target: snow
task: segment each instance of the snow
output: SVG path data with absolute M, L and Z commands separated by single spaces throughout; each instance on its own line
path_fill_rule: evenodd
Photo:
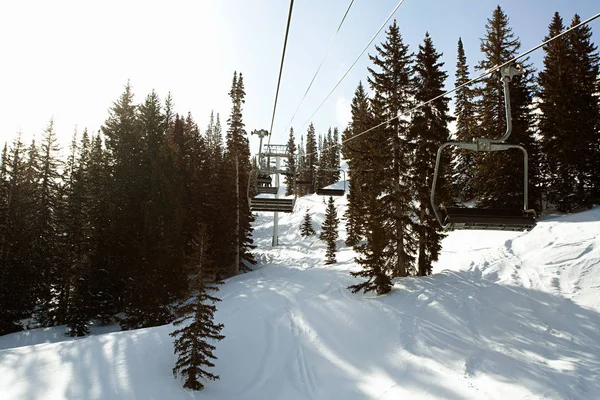
M 528 233 L 473 231 L 452 232 L 443 242 L 443 251 L 431 277 L 396 279 L 392 293 L 385 296 L 353 294 L 345 288 L 358 281 L 347 273 L 358 268 L 353 250 L 344 246 L 345 229 L 343 220 L 340 225 L 338 264 L 324 265 L 325 244 L 317 239 L 326 208 L 322 197 L 308 196 L 297 200 L 295 213 L 279 215 L 279 247 L 271 248 L 273 214 L 260 214 L 255 223 L 256 256 L 259 262 L 255 271 L 231 278 L 221 288 L 216 320 L 225 324 L 225 339 L 217 344 L 215 373 L 222 377 L 198 393 L 186 391 L 170 372 L 176 358 L 172 351 L 171 325 L 118 333 L 117 327 L 94 328 L 92 337 L 71 339 L 64 336 L 64 327 L 28 331 L 0 337 L 0 396 L 1 400 L 42 399 L 435 399 L 598 399 L 600 386 L 600 207 L 573 215 L 548 217 Z M 306 209 L 310 210 L 317 235 L 303 240 L 298 233 Z M 340 218 L 346 208 L 346 197 L 335 198 Z

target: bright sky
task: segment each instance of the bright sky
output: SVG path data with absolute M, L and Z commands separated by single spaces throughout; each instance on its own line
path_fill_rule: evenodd
M 148 0 L 106 0 L 99 2 L 54 0 L 0 2 L 0 52 L 2 59 L 0 70 L 0 141 L 12 141 L 20 129 L 26 137 L 40 136 L 52 116 L 63 144 L 67 144 L 75 129 L 97 131 L 108 116 L 107 110 L 122 92 L 128 79 L 131 83 L 138 103 L 154 88 L 163 100 L 168 92 L 172 93 L 177 112 L 185 114 L 190 110 L 202 129 L 206 127 L 211 110 L 220 113 L 222 122 L 227 120 L 231 107 L 228 95 L 234 70 L 244 73 L 247 97 L 244 112 L 246 130 L 268 129 L 270 125 L 289 4 L 287 0 L 152 1 Z M 468 0 L 454 1 L 432 0 L 406 0 L 395 14 L 405 42 L 414 53 L 428 30 L 451 75 L 447 87 L 453 86 L 457 39 L 462 36 L 470 67 L 480 60 L 479 40 L 484 34 L 486 21 L 498 3 L 509 16 L 514 33 L 521 39 L 523 51 L 542 42 L 554 12 L 559 11 L 568 25 L 575 12 L 584 19 L 600 11 L 598 0 Z M 326 50 L 350 0 L 295 0 L 272 143 L 285 143 L 289 122 Z M 396 5 L 398 0 L 356 0 L 320 73 L 293 123 L 297 137 L 306 131 L 305 122 L 362 50 Z M 374 53 L 373 44 L 313 119 L 317 132 L 324 134 L 329 126 L 345 127 L 349 119 L 349 104 L 359 80 L 367 80 L 368 53 Z M 543 54 L 540 49 L 530 58 L 539 70 Z M 600 20 L 592 24 L 595 44 L 599 44 Z M 385 36 L 385 28 L 373 43 L 381 43 Z M 257 152 L 257 140 L 251 139 L 251 152 Z

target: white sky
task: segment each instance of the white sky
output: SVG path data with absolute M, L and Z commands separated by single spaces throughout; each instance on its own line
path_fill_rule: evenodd
M 224 126 L 230 110 L 229 90 L 234 69 L 244 73 L 247 94 L 244 115 L 247 130 L 269 129 L 289 4 L 288 0 L 179 0 L 163 1 L 119 0 L 88 1 L 58 0 L 4 0 L 0 4 L 0 143 L 13 140 L 20 129 L 27 138 L 41 135 L 51 117 L 65 147 L 76 128 L 97 131 L 108 116 L 107 111 L 130 79 L 138 104 L 154 88 L 162 99 L 171 91 L 177 112 L 184 114 L 190 111 L 203 130 L 212 109 L 219 113 Z M 283 143 L 287 140 L 286 128 L 348 5 L 349 0 L 296 0 L 272 142 Z M 453 84 L 457 39 L 463 37 L 469 65 L 473 66 L 480 58 L 478 46 L 485 29 L 485 23 L 498 2 L 491 0 L 466 0 L 456 3 L 437 0 L 406 0 L 396 14 L 403 36 L 411 51 L 416 51 L 426 31 L 430 32 L 438 51 L 443 52 L 450 78 L 447 87 Z M 306 130 L 304 123 L 396 5 L 398 0 L 356 0 L 331 52 L 293 124 L 297 137 Z M 597 0 L 529 0 L 525 3 L 515 0 L 499 1 L 511 20 L 511 25 L 526 49 L 539 43 L 547 33 L 547 27 L 554 11 L 560 10 L 567 24 L 575 11 L 585 18 L 598 11 Z M 366 84 L 368 58 L 366 54 L 313 119 L 318 133 L 325 133 L 330 125 L 343 129 L 349 119 L 349 104 L 359 80 Z M 540 68 L 543 53 L 538 52 L 531 60 Z M 251 139 L 251 151 L 256 152 L 257 141 Z M 374 43 L 384 40 L 383 31 Z

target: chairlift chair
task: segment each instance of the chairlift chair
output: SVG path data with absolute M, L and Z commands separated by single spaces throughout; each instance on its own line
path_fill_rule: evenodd
M 431 205 L 438 221 L 443 229 L 497 230 L 514 231 L 524 231 L 531 230 L 536 224 L 537 217 L 535 210 L 528 208 L 528 154 L 525 148 L 519 145 L 505 144 L 512 131 L 512 127 L 510 103 L 509 84 L 513 76 L 523 74 L 523 68 L 518 64 L 510 64 L 500 69 L 501 78 L 503 86 L 504 94 L 507 129 L 506 133 L 499 139 L 476 138 L 472 143 L 458 142 L 447 142 L 441 145 L 437 152 L 436 160 L 430 198 Z M 500 151 L 518 149 L 523 153 L 524 161 L 524 196 L 522 209 L 502 209 L 466 208 L 438 206 L 435 200 L 435 192 L 443 149 L 452 146 L 462 149 L 479 152 Z
M 343 189 L 320 188 L 316 188 L 316 194 L 320 196 L 342 196 L 345 194 L 346 190 L 346 175 L 344 170 L 338 169 L 321 169 L 321 171 L 329 171 L 333 172 L 340 171 L 343 173 L 344 177 L 344 185 Z

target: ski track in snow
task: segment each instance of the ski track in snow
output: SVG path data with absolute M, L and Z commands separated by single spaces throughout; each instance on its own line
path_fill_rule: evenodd
M 342 246 L 346 228 L 342 219 L 336 265 L 324 266 L 325 244 L 317 239 L 326 209 L 321 197 L 309 196 L 298 200 L 295 213 L 280 216 L 279 247 L 271 248 L 272 214 L 259 215 L 255 223 L 256 270 L 230 279 L 221 288 L 216 320 L 225 324 L 225 339 L 217 344 L 215 372 L 222 380 L 206 383 L 206 389 L 198 394 L 183 390 L 180 381 L 172 379 L 171 370 L 175 360 L 169 326 L 114 333 L 115 327 L 97 328 L 89 338 L 72 340 L 63 336 L 64 327 L 30 331 L 0 337 L 0 398 L 9 400 L 58 399 L 357 399 L 600 399 L 600 208 L 573 215 L 545 218 L 532 232 L 452 232 L 444 239 L 442 252 L 431 277 L 395 279 L 392 292 L 384 296 L 353 294 L 345 288 L 358 281 L 347 273 L 357 269 L 352 250 Z M 317 236 L 304 239 L 298 233 L 306 208 L 311 211 Z M 340 218 L 344 214 L 346 198 L 336 198 Z

